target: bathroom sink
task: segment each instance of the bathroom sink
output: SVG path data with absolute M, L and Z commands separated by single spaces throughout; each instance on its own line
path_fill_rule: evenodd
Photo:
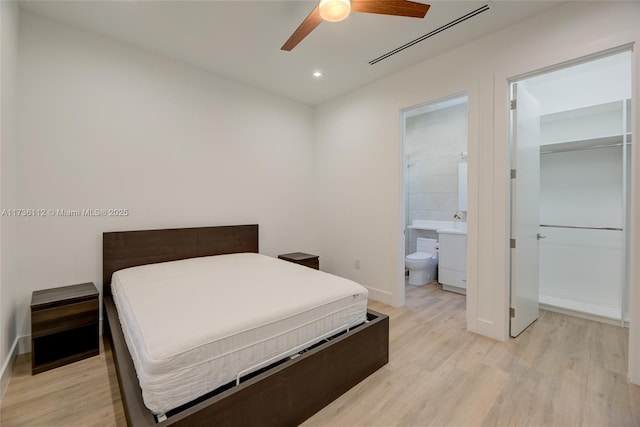
M 464 227 L 454 228 L 448 228 L 436 230 L 440 234 L 459 234 L 466 235 L 467 233 L 467 229 L 466 224 Z
M 414 220 L 410 226 L 407 227 L 410 229 L 425 230 L 448 233 L 461 234 L 467 234 L 467 224 L 463 222 L 448 221 L 426 220 Z
M 425 220 L 414 220 L 408 228 L 413 229 L 423 230 L 436 231 L 442 228 L 451 228 L 453 222 L 449 221 Z

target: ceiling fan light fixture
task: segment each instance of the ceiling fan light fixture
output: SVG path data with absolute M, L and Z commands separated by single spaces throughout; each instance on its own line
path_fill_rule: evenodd
M 338 22 L 344 20 L 349 14 L 351 9 L 351 5 L 350 0 L 320 0 L 319 5 L 319 13 L 323 20 L 331 22 Z

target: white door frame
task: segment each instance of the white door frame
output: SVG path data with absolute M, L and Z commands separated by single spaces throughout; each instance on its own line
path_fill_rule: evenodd
M 478 131 L 477 110 L 477 82 L 473 81 L 468 83 L 467 87 L 462 90 L 453 91 L 449 94 L 399 109 L 400 139 L 399 150 L 400 186 L 401 222 L 399 231 L 400 235 L 402 252 L 399 262 L 398 284 L 394 306 L 400 307 L 405 305 L 405 283 L 404 274 L 405 270 L 404 251 L 406 244 L 406 217 L 407 219 L 405 184 L 407 177 L 407 171 L 405 165 L 406 113 L 417 108 L 464 96 L 467 96 L 467 150 L 468 176 L 467 227 L 467 283 L 475 281 L 469 277 L 477 277 L 477 262 L 473 262 L 477 257 L 477 247 L 471 248 L 471 244 L 476 244 L 477 240 L 476 232 L 478 189 L 477 179 L 471 183 L 471 177 L 476 177 L 477 165 L 477 135 Z M 473 301 L 474 290 L 470 292 L 467 286 L 467 307 L 469 307 L 469 300 Z M 469 315 L 467 315 L 467 323 L 469 323 Z
M 631 51 L 632 81 L 632 118 L 631 129 L 634 140 L 637 141 L 640 127 L 638 116 L 640 109 L 640 82 L 638 78 L 640 67 L 638 55 L 634 47 L 634 39 L 623 36 L 622 40 L 603 40 L 598 44 L 591 44 L 586 52 L 584 48 L 571 58 L 556 58 L 553 62 L 541 64 L 533 59 L 527 70 L 517 69 L 494 75 L 494 147 L 494 165 L 503 167 L 503 173 L 498 174 L 494 182 L 497 212 L 493 220 L 494 236 L 498 241 L 504 236 L 502 249 L 505 258 L 496 261 L 496 266 L 508 265 L 509 256 L 508 231 L 508 223 L 510 202 L 509 198 L 508 115 L 509 86 L 511 81 L 516 81 L 531 76 L 626 50 Z M 640 265 L 633 262 L 630 269 L 629 322 L 629 356 L 628 377 L 632 383 L 640 384 Z M 631 216 L 631 224 L 640 224 L 640 199 L 637 189 L 640 189 L 640 149 L 632 149 L 631 169 L 631 184 L 636 190 L 631 192 L 630 208 Z M 498 302 L 502 307 L 502 341 L 509 340 L 509 294 L 510 290 L 509 269 L 504 268 L 504 291 Z M 640 255 L 640 226 L 630 230 L 630 259 L 638 259 Z

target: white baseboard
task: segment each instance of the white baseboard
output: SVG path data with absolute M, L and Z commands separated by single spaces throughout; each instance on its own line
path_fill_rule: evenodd
M 629 328 L 629 322 L 625 320 L 614 319 L 607 317 L 583 312 L 555 306 L 541 303 L 539 305 L 540 309 L 581 318 L 611 325 Z
M 20 343 L 24 337 L 16 337 L 2 366 L 2 370 L 0 372 L 0 400 L 2 399 L 12 376 L 14 365 L 19 352 Z
M 367 287 L 369 294 L 369 299 L 371 299 L 388 305 L 392 305 L 392 295 L 390 292 L 381 290 L 375 288 Z
M 18 355 L 19 355 L 32 352 L 31 351 L 31 335 L 29 334 L 30 335 L 25 335 L 20 337 L 18 348 Z

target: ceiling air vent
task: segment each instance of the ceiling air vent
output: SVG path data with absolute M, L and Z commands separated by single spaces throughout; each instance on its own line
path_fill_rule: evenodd
M 454 20 L 422 36 L 378 57 L 370 61 L 369 64 L 373 65 L 398 53 L 410 47 L 435 35 L 456 25 L 461 23 L 490 9 L 486 3 L 485 5 Z

